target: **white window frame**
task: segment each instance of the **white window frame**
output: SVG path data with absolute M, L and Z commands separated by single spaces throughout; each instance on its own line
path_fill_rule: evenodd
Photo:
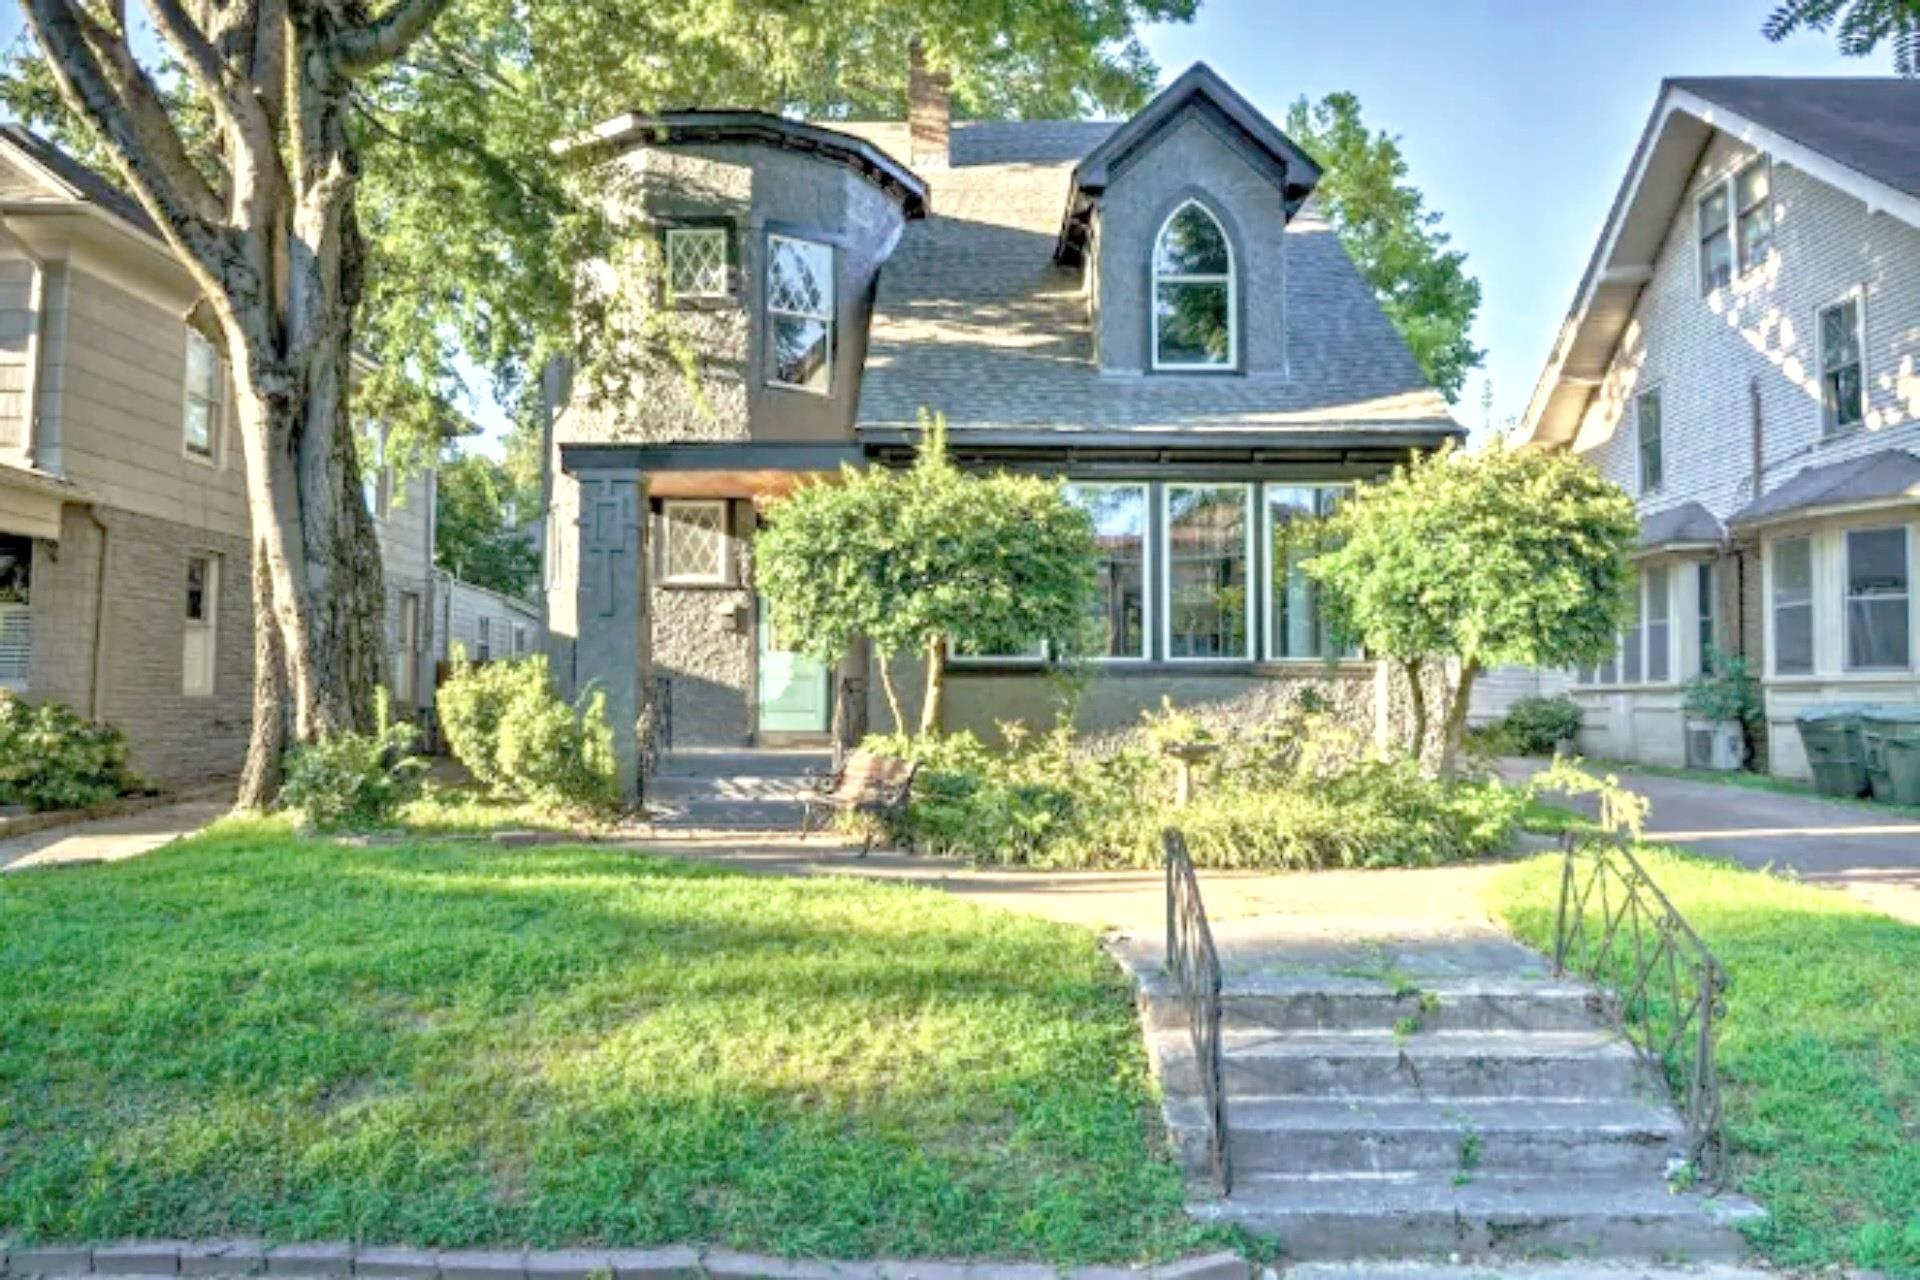
M 186 326 L 183 371 L 183 390 L 181 408 L 181 454 L 190 461 L 213 468 L 221 467 L 225 390 L 225 365 L 217 347 L 192 326 Z M 204 347 L 208 355 L 212 384 L 209 395 L 203 396 L 193 387 L 192 366 L 195 347 Z M 188 435 L 189 414 L 196 404 L 204 404 L 207 411 L 207 449 L 203 452 L 193 446 Z
M 1717 592 L 1719 580 L 1718 568 L 1713 560 L 1691 561 L 1695 584 L 1694 634 L 1696 649 L 1694 668 L 1696 674 L 1706 674 L 1709 670 L 1709 651 L 1719 646 L 1719 614 Z
M 1773 208 L 1775 204 L 1771 156 L 1763 153 L 1734 169 L 1729 179 L 1729 202 L 1730 220 L 1733 236 L 1733 278 L 1738 279 L 1750 272 L 1758 270 L 1775 251 Z M 1757 167 L 1766 170 L 1766 196 L 1752 208 L 1767 207 L 1768 245 L 1766 255 L 1750 263 L 1746 261 L 1748 248 L 1742 224 L 1748 208 L 1740 205 L 1740 180 Z
M 668 303 L 725 301 L 731 297 L 729 275 L 731 242 L 729 228 L 717 225 L 688 225 L 665 227 L 662 239 L 662 277 L 663 293 Z M 718 289 L 713 291 L 681 292 L 674 288 L 674 258 L 677 244 L 715 239 L 719 241 L 720 280 Z
M 1256 499 L 1260 535 L 1261 567 L 1265 570 L 1257 593 L 1261 598 L 1257 609 L 1264 623 L 1260 643 L 1261 661 L 1268 663 L 1325 665 L 1328 659 L 1324 657 L 1283 656 L 1277 653 L 1275 614 L 1273 521 L 1270 494 L 1276 490 L 1297 489 L 1338 490 L 1343 497 L 1351 495 L 1354 487 L 1351 482 L 1316 480 L 1288 480 L 1262 484 Z M 1337 655 L 1337 660 L 1348 661 L 1361 657 L 1357 648 L 1350 648 Z
M 1642 642 L 1642 681 L 1649 685 L 1668 685 L 1676 682 L 1679 665 L 1676 661 L 1675 611 L 1673 605 L 1675 578 L 1672 563 L 1643 565 L 1640 571 L 1641 599 L 1639 626 Z M 1662 614 L 1658 622 L 1664 633 L 1664 673 L 1656 676 L 1654 670 L 1655 645 L 1652 631 L 1656 621 L 1651 607 L 1656 598 L 1654 583 L 1657 572 L 1661 586 Z
M 1837 530 L 1840 576 L 1838 584 L 1841 603 L 1839 625 L 1841 670 L 1849 674 L 1894 674 L 1913 671 L 1914 666 L 1915 634 L 1913 611 L 1915 594 L 1913 586 L 1914 554 L 1912 530 L 1909 524 L 1896 522 L 1850 526 Z M 1896 532 L 1901 533 L 1905 560 L 1907 587 L 1903 597 L 1881 596 L 1859 598 L 1881 600 L 1903 599 L 1907 613 L 1907 660 L 1899 665 L 1866 667 L 1853 665 L 1851 661 L 1851 606 L 1856 597 L 1852 593 L 1851 568 L 1851 537 L 1856 533 Z
M 661 505 L 660 534 L 660 580 L 663 585 L 725 586 L 731 582 L 728 572 L 728 502 L 724 499 L 663 499 Z M 691 574 L 670 572 L 673 527 L 672 512 L 683 508 L 704 508 L 717 511 L 719 536 L 716 565 L 710 573 Z
M 1150 325 L 1149 366 L 1156 371 L 1220 373 L 1237 371 L 1239 367 L 1238 324 L 1237 255 L 1225 221 L 1199 197 L 1188 197 L 1171 211 L 1157 229 L 1149 249 L 1150 286 L 1147 301 Z M 1228 344 L 1227 358 L 1223 363 L 1162 361 L 1159 351 L 1159 287 L 1162 283 L 1183 284 L 1217 284 L 1226 283 Z M 1227 271 L 1224 277 L 1217 274 L 1162 274 L 1159 268 L 1159 247 L 1172 222 L 1188 207 L 1195 207 L 1218 228 L 1227 252 Z
M 1152 482 L 1146 481 L 1079 481 L 1069 477 L 1066 483 L 1068 487 L 1080 490 L 1131 490 L 1140 493 L 1144 527 L 1142 531 L 1142 595 L 1143 623 L 1141 635 L 1141 652 L 1137 655 L 1092 655 L 1089 660 L 1105 665 L 1119 666 L 1144 664 L 1152 661 L 1154 641 L 1154 621 L 1158 598 L 1156 570 L 1160 557 L 1154 543 L 1154 495 Z
M 1867 429 L 1870 406 L 1870 394 L 1867 334 L 1867 307 L 1864 287 L 1855 285 L 1839 296 L 1815 308 L 1813 319 L 1815 370 L 1822 440 L 1838 438 Z M 1860 396 L 1860 421 L 1843 427 L 1836 422 L 1825 398 L 1826 374 L 1826 344 L 1823 320 L 1826 313 L 1852 303 L 1856 316 Z
M 1166 662 L 1181 664 L 1249 663 L 1255 660 L 1255 645 L 1258 589 L 1255 547 L 1257 512 L 1253 510 L 1255 485 L 1249 482 L 1194 480 L 1171 480 L 1160 483 L 1160 509 L 1159 532 L 1161 545 L 1153 550 L 1160 570 L 1159 617 L 1160 648 Z M 1243 499 L 1243 538 L 1247 588 L 1244 593 L 1244 652 L 1239 655 L 1197 656 L 1174 656 L 1171 642 L 1171 620 L 1173 597 L 1171 578 L 1173 557 L 1172 550 L 1171 495 L 1177 489 L 1235 489 L 1241 491 Z
M 1655 382 L 1636 393 L 1633 399 L 1635 472 L 1639 494 L 1658 494 L 1665 486 L 1664 383 Z M 1660 459 L 1660 476 L 1650 484 L 1645 473 L 1644 404 L 1650 398 L 1656 403 L 1659 426 L 1658 444 Z
M 837 340 L 837 259 L 834 246 L 829 242 L 800 236 L 769 232 L 766 238 L 767 256 L 763 285 L 766 326 L 765 382 L 771 387 L 830 397 L 834 386 L 834 365 Z M 827 256 L 825 315 L 779 308 L 774 303 L 773 279 L 777 258 L 776 247 L 781 241 L 824 250 Z M 773 331 L 775 318 L 781 316 L 815 321 L 824 325 L 826 341 L 825 385 L 819 388 L 782 381 L 777 375 L 777 366 L 773 353 Z
M 182 585 L 193 564 L 199 562 L 205 565 L 202 595 L 203 619 L 187 617 L 183 606 L 182 695 L 191 698 L 211 697 L 216 692 L 218 664 L 219 600 L 221 584 L 221 556 L 211 552 L 194 551 L 188 554 Z M 201 660 L 197 667 L 192 660 L 196 637 L 200 638 Z
M 476 660 L 484 664 L 493 659 L 491 617 L 483 613 L 476 617 Z
M 1693 247 L 1698 287 L 1702 297 L 1710 296 L 1717 289 L 1729 286 L 1738 278 L 1738 247 L 1735 241 L 1734 194 L 1727 176 L 1723 175 L 1699 188 L 1694 196 Z M 1717 194 L 1723 199 L 1727 221 L 1717 234 L 1724 234 L 1727 240 L 1729 273 L 1725 286 L 1715 282 L 1708 275 L 1706 248 L 1708 238 L 1704 216 L 1704 205 Z
M 1767 654 L 1766 670 L 1770 678 L 1791 680 L 1812 678 L 1821 670 L 1819 624 L 1821 538 L 1814 532 L 1789 534 L 1767 539 L 1763 546 L 1765 598 L 1764 628 Z M 1807 545 L 1808 565 L 1808 599 L 1804 607 L 1808 610 L 1810 643 L 1808 669 L 1804 671 L 1781 671 L 1777 621 L 1777 581 L 1781 544 L 1802 541 Z

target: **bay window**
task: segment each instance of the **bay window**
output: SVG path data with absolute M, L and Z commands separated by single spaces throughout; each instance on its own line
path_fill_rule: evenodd
M 1697 614 L 1698 672 L 1705 673 L 1712 671 L 1712 655 L 1717 643 L 1715 624 L 1715 576 L 1713 563 L 1702 562 L 1696 566 L 1697 582 Z
M 1250 597 L 1251 487 L 1243 484 L 1168 484 L 1164 491 L 1165 540 L 1166 656 L 1175 660 L 1246 660 L 1251 658 L 1251 601 Z
M 1775 541 L 1770 549 L 1773 672 L 1777 675 L 1809 674 L 1814 670 L 1813 621 L 1814 606 L 1812 551 L 1812 539 L 1804 536 Z
M 1844 619 L 1846 670 L 1904 670 L 1910 666 L 1908 530 L 1903 526 L 1848 530 L 1845 535 L 1845 576 Z
M 1671 636 L 1670 617 L 1669 569 L 1665 564 L 1646 568 L 1643 576 L 1645 599 L 1643 612 L 1646 649 L 1646 678 L 1649 683 L 1663 683 L 1671 680 L 1670 640 Z
M 768 381 L 775 386 L 824 394 L 830 392 L 835 306 L 833 251 L 831 245 L 782 235 L 769 235 L 767 277 Z

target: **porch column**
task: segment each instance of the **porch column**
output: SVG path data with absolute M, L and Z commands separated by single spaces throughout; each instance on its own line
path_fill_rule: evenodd
M 647 685 L 649 627 L 645 535 L 647 489 L 645 475 L 635 468 L 580 471 L 579 566 L 575 660 L 576 686 L 581 695 L 596 689 L 605 694 L 622 798 L 634 802 L 640 797 L 642 745 L 638 738 Z

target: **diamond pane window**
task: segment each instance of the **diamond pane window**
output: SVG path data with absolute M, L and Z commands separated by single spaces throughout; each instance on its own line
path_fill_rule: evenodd
M 669 300 L 673 302 L 692 300 L 724 298 L 728 296 L 727 247 L 727 230 L 719 227 L 669 228 L 665 233 L 666 278 Z
M 830 389 L 834 309 L 833 251 L 829 245 L 773 234 L 768 239 L 767 305 L 769 325 L 769 380 L 776 385 L 826 394 Z
M 724 583 L 726 579 L 726 503 L 722 501 L 666 501 L 662 506 L 661 551 L 662 580 L 668 583 Z

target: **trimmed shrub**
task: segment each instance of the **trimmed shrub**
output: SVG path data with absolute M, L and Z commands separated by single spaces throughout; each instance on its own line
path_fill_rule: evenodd
M 437 702 L 442 729 L 453 754 L 486 788 L 549 807 L 606 808 L 617 802 L 618 791 L 612 732 L 606 716 L 604 695 L 595 690 L 571 706 L 555 693 L 544 654 L 522 659 L 474 666 L 461 662 L 439 692 Z
M 389 701 L 383 689 L 379 695 L 378 726 L 373 734 L 343 733 L 316 744 L 297 748 L 288 755 L 281 805 L 298 810 L 319 830 L 362 830 L 392 825 L 399 808 L 416 794 L 425 764 L 417 755 L 420 735 L 410 723 L 391 720 Z
M 59 703 L 31 704 L 5 690 L 0 690 L 0 805 L 22 805 L 37 811 L 87 807 L 138 790 L 141 784 L 127 765 L 127 747 L 123 733 L 109 724 L 89 722 Z
M 1518 699 L 1511 705 L 1502 725 L 1506 741 L 1513 751 L 1525 755 L 1552 755 L 1560 742 L 1573 739 L 1581 726 L 1581 709 L 1570 696 L 1561 695 L 1551 697 L 1529 696 Z

